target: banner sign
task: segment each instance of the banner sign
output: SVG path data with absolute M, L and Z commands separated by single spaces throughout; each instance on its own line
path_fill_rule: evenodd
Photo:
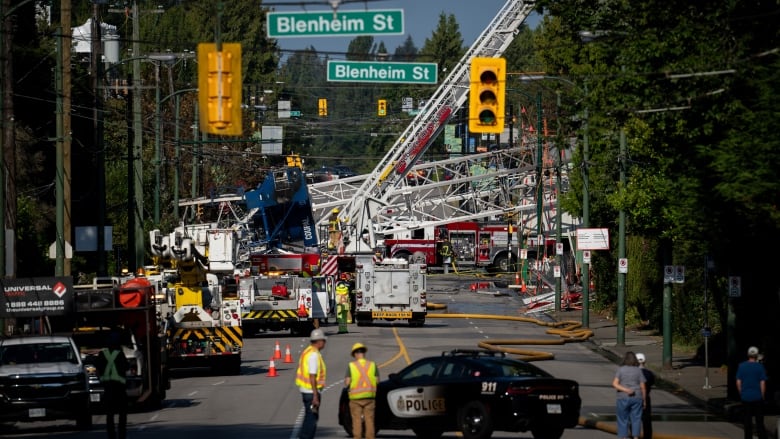
M 1 279 L 2 293 L 0 297 L 0 317 L 36 317 L 46 315 L 63 315 L 72 310 L 74 292 L 71 277 L 37 277 L 35 278 Z

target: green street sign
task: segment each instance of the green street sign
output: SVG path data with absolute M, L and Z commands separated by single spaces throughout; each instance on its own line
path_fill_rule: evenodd
M 331 11 L 289 12 L 267 12 L 267 37 L 272 38 L 326 36 L 394 35 L 404 35 L 404 18 L 402 9 L 389 9 L 387 10 L 368 10 L 342 11 L 335 13 Z
M 290 117 L 300 117 L 302 116 L 302 112 L 299 110 L 291 110 L 290 113 Z
M 366 82 L 389 83 L 425 84 L 437 84 L 438 65 L 434 63 L 375 62 L 350 61 L 332 60 L 328 62 L 327 82 Z

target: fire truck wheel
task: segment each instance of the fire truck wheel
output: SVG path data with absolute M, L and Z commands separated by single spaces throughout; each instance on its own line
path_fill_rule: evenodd
M 409 326 L 412 327 L 423 327 L 425 322 L 425 317 L 421 317 L 417 318 L 413 318 L 409 320 Z

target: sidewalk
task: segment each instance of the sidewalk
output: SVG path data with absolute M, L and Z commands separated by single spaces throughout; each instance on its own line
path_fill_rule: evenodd
M 663 338 L 654 331 L 639 330 L 627 325 L 625 329 L 625 346 L 617 346 L 617 323 L 591 310 L 589 328 L 595 332 L 590 341 L 593 349 L 617 364 L 621 361 L 625 353 L 629 351 L 644 353 L 647 359 L 647 366 L 656 373 L 657 387 L 662 387 L 666 390 L 715 415 L 741 425 L 738 402 L 727 400 L 727 373 L 725 369 L 710 366 L 707 380 L 705 380 L 706 370 L 702 361 L 695 358 L 694 353 L 684 353 L 672 351 L 672 370 L 663 370 Z M 565 320 L 582 321 L 582 310 L 573 310 L 548 313 L 556 320 Z M 777 427 L 778 423 L 778 415 L 768 415 L 765 422 L 770 439 L 778 437 Z M 706 381 L 710 388 L 704 389 Z

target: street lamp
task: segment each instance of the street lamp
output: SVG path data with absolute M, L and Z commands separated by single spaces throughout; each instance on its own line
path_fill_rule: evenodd
M 156 80 L 155 91 L 155 120 L 156 124 L 155 131 L 155 157 L 154 161 L 155 171 L 154 214 L 154 223 L 157 228 L 160 223 L 160 198 L 161 176 L 161 141 L 162 131 L 161 106 L 163 102 L 175 94 L 171 94 L 161 101 L 160 94 L 160 67 L 164 62 L 170 68 L 174 66 L 179 60 L 194 58 L 195 54 L 190 52 L 176 53 L 167 52 L 165 53 L 155 53 L 149 54 L 145 57 L 150 60 L 156 61 L 155 76 Z
M 589 173 L 588 169 L 589 163 L 588 111 L 587 100 L 588 92 L 587 81 L 581 89 L 575 82 L 563 77 L 542 74 L 540 75 L 524 75 L 520 77 L 521 81 L 533 81 L 549 79 L 559 81 L 569 85 L 582 93 L 586 102 L 583 112 L 583 121 L 582 166 L 581 170 L 583 182 L 582 197 L 582 228 L 589 228 L 589 213 L 590 209 L 589 204 L 590 199 L 589 190 Z M 589 327 L 589 298 L 590 294 L 589 273 L 589 263 L 582 262 L 582 299 L 583 303 L 582 316 L 582 323 L 585 328 Z M 557 242 L 562 242 L 560 222 L 560 185 L 556 208 L 558 213 L 557 221 L 558 225 L 556 233 L 557 237 Z M 556 284 L 556 310 L 560 310 L 561 279 Z

